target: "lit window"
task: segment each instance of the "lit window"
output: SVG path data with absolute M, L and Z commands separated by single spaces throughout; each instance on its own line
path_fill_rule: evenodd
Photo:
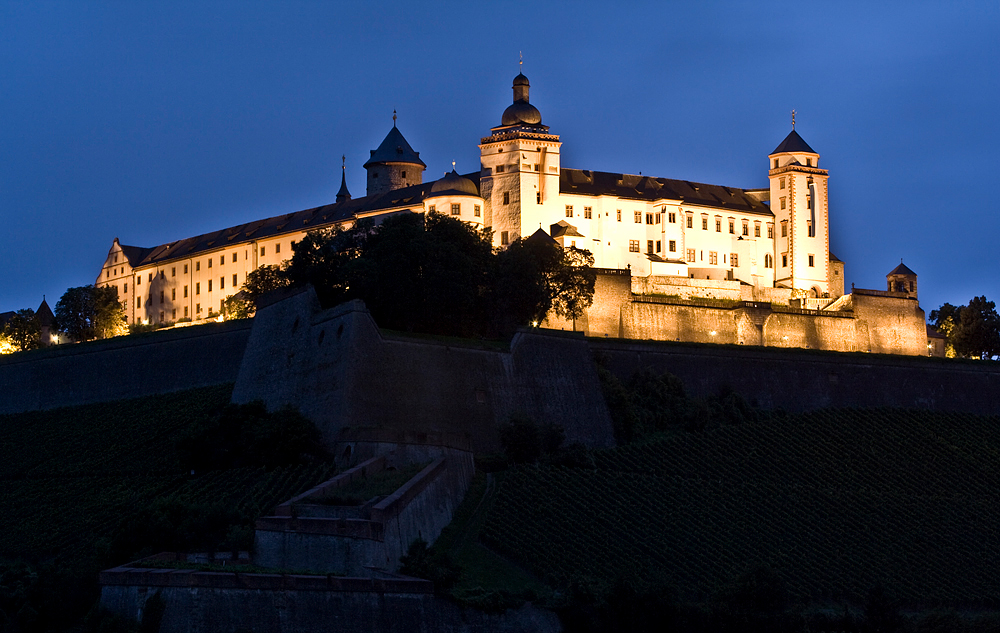
M 634 223 L 642 223 L 642 212 L 640 211 L 635 211 L 634 214 Z
M 455 203 L 457 204 L 451 204 L 451 215 L 454 216 L 459 216 L 460 214 L 460 204 Z
M 676 241 L 671 239 L 668 243 L 669 251 L 672 252 L 676 252 Z
M 565 208 L 565 216 L 569 218 L 573 218 L 573 206 L 571 205 L 566 205 Z
M 592 207 L 588 206 L 584 206 L 584 218 L 587 219 L 592 219 Z
M 474 217 L 481 217 L 481 206 L 479 205 L 474 205 Z
M 730 265 L 735 268 L 739 266 L 738 259 L 738 255 L 735 253 L 731 253 L 730 256 Z
M 695 249 L 687 249 L 686 252 L 686 258 L 688 262 L 694 262 L 695 260 Z
M 629 251 L 632 252 L 639 252 L 639 240 L 630 240 L 629 243 Z
M 710 251 L 709 256 L 709 264 L 712 265 L 717 265 L 718 263 L 718 257 L 717 252 L 713 251 Z
M 428 212 L 433 214 L 436 210 L 436 206 L 434 205 L 429 205 L 428 210 Z

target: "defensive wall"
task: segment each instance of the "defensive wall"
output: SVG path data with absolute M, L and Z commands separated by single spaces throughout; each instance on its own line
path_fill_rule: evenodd
M 329 443 L 355 438 L 370 457 L 379 443 L 423 444 L 431 437 L 478 452 L 499 449 L 497 427 L 518 413 L 564 426 L 568 440 L 601 447 L 613 443 L 611 424 L 593 362 L 594 352 L 605 354 L 622 377 L 645 365 L 676 374 L 698 395 L 729 386 L 762 405 L 797 409 L 830 406 L 894 406 L 997 413 L 998 363 L 872 354 L 862 347 L 853 354 L 826 353 L 811 349 L 780 349 L 784 331 L 798 331 L 812 349 L 831 332 L 865 331 L 874 353 L 880 345 L 918 345 L 915 334 L 903 336 L 904 325 L 922 318 L 914 300 L 892 296 L 846 295 L 837 301 L 853 301 L 851 316 L 819 315 L 785 306 L 756 307 L 748 304 L 686 305 L 645 301 L 630 302 L 630 311 L 649 310 L 652 327 L 663 333 L 692 314 L 713 314 L 716 336 L 698 319 L 699 341 L 733 343 L 729 346 L 615 338 L 619 329 L 635 328 L 620 306 L 590 310 L 590 338 L 568 332 L 534 329 L 518 332 L 509 346 L 397 334 L 379 330 L 360 301 L 321 311 L 311 289 L 262 308 L 255 320 L 189 328 L 13 355 L 0 359 L 0 414 L 112 400 L 235 381 L 234 401 L 264 400 L 269 406 L 295 405 L 321 426 Z M 632 295 L 628 275 L 598 279 L 623 297 Z M 760 332 L 776 345 L 767 348 L 746 344 L 762 316 L 766 315 Z M 886 317 L 877 312 L 893 302 L 913 311 Z M 796 319 L 831 323 L 815 330 L 796 324 Z M 600 321 L 616 332 L 605 337 L 595 325 Z M 881 326 L 896 317 L 900 328 Z
M 278 633 L 318 633 L 334 630 L 349 633 L 435 633 L 439 631 L 458 633 L 519 633 L 560 631 L 561 627 L 554 613 L 527 605 L 501 614 L 490 614 L 460 607 L 449 601 L 435 597 L 430 581 L 389 574 L 371 578 L 346 578 L 323 575 L 265 574 L 201 571 L 144 566 L 141 562 L 104 571 L 100 575 L 102 607 L 125 617 L 140 621 L 151 597 L 158 596 L 164 607 L 159 629 L 160 633 L 193 633 L 203 631 L 266 631 Z
M 232 321 L 224 323 L 176 328 L 170 330 L 78 344 L 71 344 L 0 356 L 0 414 L 13 413 L 116 400 L 235 382 L 252 325 L 250 321 Z
M 384 498 L 374 498 L 356 506 L 329 505 L 344 486 L 381 472 L 395 461 L 402 465 L 410 462 L 411 455 L 398 455 L 393 452 L 369 459 L 326 482 L 276 507 L 272 516 L 260 518 L 256 525 L 254 562 L 259 565 L 272 568 L 308 570 L 352 576 L 367 576 L 374 569 L 393 572 L 398 570 L 400 558 L 414 541 L 421 538 L 432 544 L 451 519 L 467 490 L 474 472 L 472 453 L 427 445 L 422 454 L 435 458 L 429 464 L 397 490 Z

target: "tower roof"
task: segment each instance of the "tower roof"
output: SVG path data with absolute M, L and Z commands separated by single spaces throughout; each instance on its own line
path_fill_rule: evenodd
M 460 175 L 454 169 L 442 178 L 434 182 L 431 188 L 429 197 L 450 194 L 469 195 L 476 196 L 480 195 L 477 187 L 471 180 Z
M 541 115 L 538 109 L 529 103 L 529 93 L 530 85 L 527 77 L 520 73 L 514 78 L 512 87 L 514 98 L 512 105 L 507 107 L 502 116 L 501 126 L 521 125 L 537 126 L 541 124 Z
M 35 312 L 35 316 L 38 322 L 42 326 L 50 326 L 54 323 L 55 318 L 53 313 L 44 297 L 38 308 Z
M 336 196 L 336 200 L 338 203 L 341 202 L 346 201 L 351 199 L 351 195 L 347 187 L 346 182 L 346 169 L 342 169 L 342 182 L 339 190 Z
M 372 151 L 370 158 L 364 165 L 365 169 L 373 164 L 386 163 L 410 163 L 426 167 L 425 163 L 419 158 L 419 153 L 415 152 L 394 124 L 392 128 L 377 149 Z
M 916 273 L 911 270 L 907 267 L 902 262 L 887 275 L 909 275 L 916 276 Z
M 817 154 L 802 138 L 797 132 L 793 129 L 777 148 L 770 154 L 791 153 L 808 153 Z

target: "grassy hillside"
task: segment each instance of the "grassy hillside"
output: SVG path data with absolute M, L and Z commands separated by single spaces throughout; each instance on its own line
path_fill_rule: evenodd
M 232 384 L 122 401 L 0 417 L 0 532 L 0 590 L 0 625 L 5 611 L 46 600 L 43 591 L 8 596 L 8 577 L 18 576 L 21 563 L 42 571 L 42 584 L 57 576 L 62 587 L 49 589 L 71 605 L 62 619 L 80 615 L 96 597 L 96 574 L 99 569 L 126 562 L 134 557 L 167 549 L 204 550 L 217 548 L 250 549 L 253 520 L 268 509 L 328 478 L 334 471 L 333 463 L 320 460 L 275 468 L 241 467 L 192 473 L 182 462 L 176 447 L 178 437 L 216 415 L 229 401 Z M 55 625 L 41 621 L 38 630 Z
M 825 410 L 801 415 L 769 417 L 697 431 L 674 431 L 643 442 L 593 453 L 593 466 L 518 465 L 499 476 L 498 490 L 480 536 L 485 544 L 559 588 L 584 580 L 607 588 L 620 579 L 638 580 L 649 589 L 667 588 L 680 599 L 700 601 L 717 595 L 746 574 L 763 568 L 776 575 L 792 600 L 862 602 L 874 586 L 911 605 L 1000 606 L 1000 497 L 1000 418 L 916 411 Z

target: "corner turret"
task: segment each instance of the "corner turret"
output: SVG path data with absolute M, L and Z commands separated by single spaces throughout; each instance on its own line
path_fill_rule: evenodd
M 363 166 L 368 171 L 367 196 L 377 195 L 412 185 L 422 184 L 422 175 L 427 165 L 419 158 L 419 153 L 413 150 L 396 126 L 396 114 L 394 110 L 393 117 L 393 127 L 376 150 L 372 150 L 370 159 Z

